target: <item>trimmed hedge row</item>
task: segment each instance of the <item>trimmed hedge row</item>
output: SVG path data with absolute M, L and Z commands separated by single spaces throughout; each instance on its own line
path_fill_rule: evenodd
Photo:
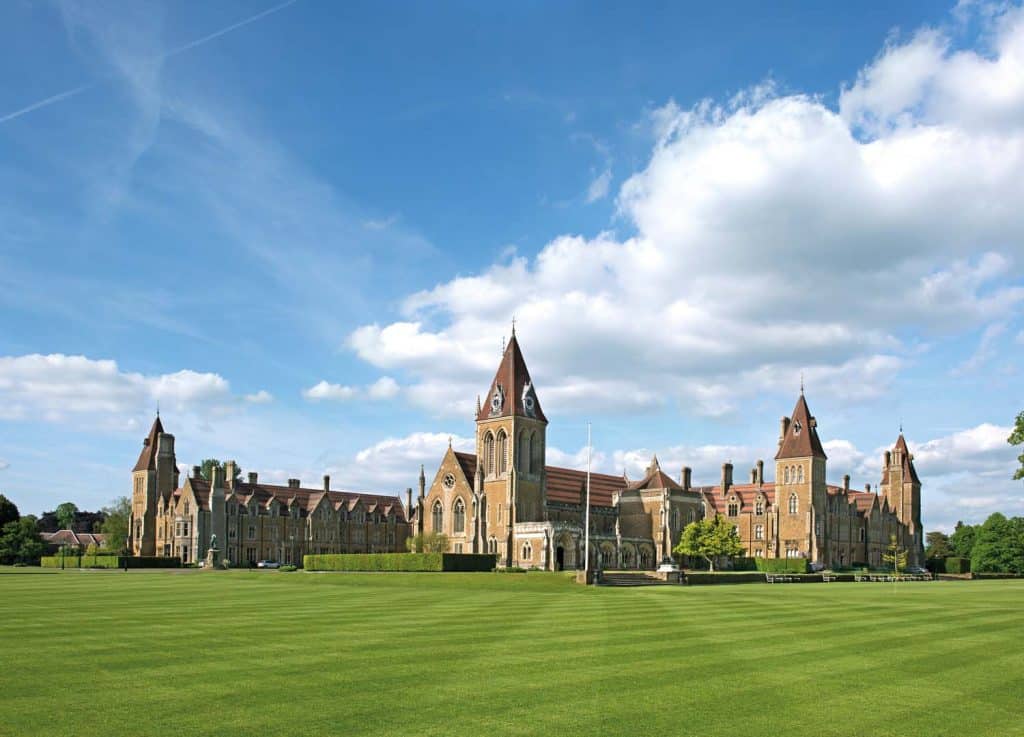
M 958 557 L 949 557 L 945 558 L 931 558 L 926 561 L 926 568 L 933 573 L 964 574 L 971 572 L 971 564 L 970 559 Z
M 780 558 L 776 559 L 762 558 L 754 558 L 756 570 L 766 573 L 788 573 L 801 574 L 809 572 L 809 563 L 806 559 L 800 558 Z
M 394 571 L 417 572 L 468 571 L 489 571 L 494 569 L 497 555 L 489 554 L 408 553 L 370 553 L 368 554 L 328 554 L 304 556 L 304 568 L 309 571 Z
M 734 573 L 726 572 L 716 573 L 693 571 L 686 571 L 685 576 L 685 584 L 690 585 L 731 584 L 767 583 L 766 573 L 761 572 L 746 572 Z M 823 583 L 823 574 L 786 573 L 792 578 L 794 583 Z M 836 576 L 836 580 L 847 581 L 853 581 L 854 577 L 850 573 L 842 576 Z
M 181 562 L 180 558 L 148 556 L 144 557 L 126 556 L 121 556 L 114 554 L 102 554 L 93 556 L 86 555 L 78 556 L 65 555 L 63 560 L 64 568 L 95 568 L 114 569 L 126 567 L 131 568 L 181 568 Z M 61 555 L 55 556 L 45 556 L 40 559 L 40 566 L 46 568 L 61 568 Z

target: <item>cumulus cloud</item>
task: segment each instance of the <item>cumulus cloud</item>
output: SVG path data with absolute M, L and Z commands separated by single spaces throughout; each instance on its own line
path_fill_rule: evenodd
M 7 419 L 39 418 L 47 420 L 58 420 L 74 415 L 88 415 L 97 420 L 119 420 L 143 410 L 152 409 L 158 401 L 168 408 L 184 411 L 200 408 L 225 409 L 235 401 L 227 380 L 215 373 L 201 373 L 186 369 L 167 374 L 151 375 L 122 371 L 114 360 L 96 360 L 81 356 L 32 354 L 0 357 L 0 417 Z
M 394 398 L 399 393 L 400 388 L 397 382 L 391 377 L 385 376 L 377 380 L 367 388 L 367 396 L 372 399 L 383 400 Z
M 254 393 L 244 395 L 243 400 L 252 404 L 265 404 L 273 401 L 273 396 L 265 390 L 260 390 Z
M 357 390 L 350 386 L 330 383 L 322 379 L 319 383 L 303 391 L 303 396 L 307 399 L 313 401 L 329 400 L 340 401 L 351 399 L 356 396 Z
M 605 169 L 591 181 L 587 189 L 586 198 L 586 203 L 592 203 L 605 198 L 609 193 L 612 177 L 612 173 L 610 169 Z
M 802 369 L 819 389 L 853 401 L 879 396 L 933 337 L 957 336 L 1018 314 L 1024 301 L 1019 245 L 1024 237 L 1024 92 L 1024 12 L 1012 11 L 993 19 L 992 49 L 955 51 L 941 31 L 925 30 L 904 41 L 892 40 L 843 92 L 838 111 L 811 95 L 781 95 L 768 83 L 719 105 L 707 100 L 688 110 L 669 102 L 651 117 L 656 140 L 647 165 L 624 182 L 617 196 L 618 213 L 633 235 L 556 236 L 535 257 L 511 256 L 475 274 L 463 275 L 406 298 L 401 321 L 361 326 L 349 335 L 348 346 L 362 359 L 378 367 L 408 373 L 407 397 L 439 413 L 466 413 L 494 369 L 499 340 L 513 314 L 546 410 L 642 410 L 670 407 L 706 414 L 728 413 L 747 397 L 793 387 Z
M 387 438 L 355 453 L 352 457 L 338 460 L 330 465 L 329 472 L 347 488 L 373 490 L 403 490 L 408 487 L 416 489 L 420 465 L 425 465 L 428 486 L 450 441 L 455 451 L 474 452 L 475 442 L 473 438 L 434 432 L 416 432 L 404 437 Z

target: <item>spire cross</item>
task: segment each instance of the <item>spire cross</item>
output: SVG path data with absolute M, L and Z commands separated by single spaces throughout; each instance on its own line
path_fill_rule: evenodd
M 160 415 L 159 400 L 157 400 L 156 407 L 156 415 L 158 419 Z
M 516 321 L 515 315 L 513 314 L 511 322 L 511 333 L 513 337 L 515 337 L 515 333 Z
M 800 392 L 802 396 L 804 393 L 804 375 L 803 371 L 801 371 L 800 378 Z

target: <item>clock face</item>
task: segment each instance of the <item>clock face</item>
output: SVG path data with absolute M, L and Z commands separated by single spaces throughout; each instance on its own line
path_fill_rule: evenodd
M 491 399 L 491 413 L 496 414 L 501 411 L 504 401 L 504 395 L 502 387 L 498 385 Z
M 445 475 L 443 479 L 443 483 L 444 487 L 450 489 L 454 487 L 455 483 L 455 478 L 453 474 L 450 473 Z

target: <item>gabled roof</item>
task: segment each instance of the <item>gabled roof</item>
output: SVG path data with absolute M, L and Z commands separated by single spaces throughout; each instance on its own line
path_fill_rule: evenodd
M 778 452 L 774 458 L 778 459 L 815 457 L 823 459 L 827 458 L 818 436 L 815 418 L 811 414 L 802 391 L 793 411 L 789 425 Z
M 158 436 L 164 432 L 159 416 L 157 416 L 146 439 L 144 441 L 144 445 L 137 462 L 132 472 L 151 470 L 155 470 L 156 467 L 155 462 L 157 450 L 157 444 Z
M 774 483 L 768 481 L 762 485 L 752 484 L 729 485 L 727 492 L 723 494 L 721 486 L 711 486 L 693 487 L 690 491 L 699 492 L 716 514 L 726 514 L 730 497 L 735 496 L 739 505 L 739 511 L 743 513 L 753 511 L 758 495 L 763 496 L 769 507 L 775 504 L 775 494 Z
M 681 485 L 676 482 L 669 476 L 662 471 L 656 455 L 654 455 L 650 464 L 645 471 L 645 476 L 640 480 L 628 483 L 626 487 L 631 490 L 656 489 L 661 489 L 682 490 Z
M 477 465 L 477 458 L 475 454 L 466 453 L 454 451 L 454 455 L 458 463 L 470 486 L 473 486 Z
M 514 331 L 505 350 L 487 395 L 477 414 L 477 420 L 482 421 L 490 418 L 512 416 L 531 417 L 546 423 L 547 421 L 539 402 Z M 500 403 L 497 407 L 497 411 L 493 411 L 495 396 L 499 396 Z M 527 406 L 532 400 L 532 410 Z
M 902 432 L 901 431 L 895 445 L 895 450 L 901 451 L 902 465 L 905 478 L 909 478 L 913 482 L 917 484 L 921 483 L 914 466 L 910 452 Z
M 571 504 L 583 504 L 586 492 L 586 471 L 548 466 L 546 466 L 547 497 L 549 501 Z M 612 495 L 616 492 L 623 490 L 625 486 L 622 476 L 591 473 L 590 496 L 590 506 L 612 507 Z

